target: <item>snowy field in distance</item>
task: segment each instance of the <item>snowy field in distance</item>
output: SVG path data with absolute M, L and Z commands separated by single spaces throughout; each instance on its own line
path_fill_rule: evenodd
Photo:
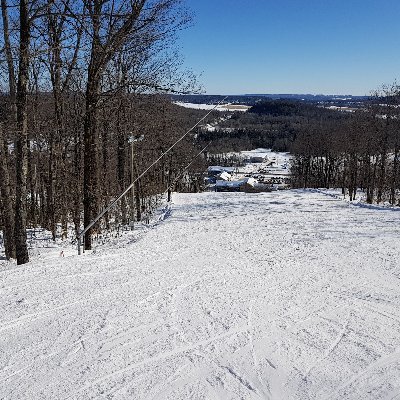
M 258 194 L 232 193 L 175 194 L 171 215 L 132 243 L 125 242 L 123 247 L 85 255 L 34 261 L 27 265 L 0 271 L 0 399 L 137 399 L 182 400 L 192 399 L 361 400 L 395 399 L 400 397 L 400 212 L 357 206 L 318 192 L 293 190 Z
M 228 104 L 223 104 L 219 105 L 214 109 L 217 111 L 239 111 L 244 112 L 251 108 L 250 106 L 242 105 L 238 104 L 234 104 L 226 103 Z M 216 104 L 200 104 L 181 102 L 173 102 L 177 105 L 187 108 L 197 109 L 204 110 L 210 110 L 214 108 Z

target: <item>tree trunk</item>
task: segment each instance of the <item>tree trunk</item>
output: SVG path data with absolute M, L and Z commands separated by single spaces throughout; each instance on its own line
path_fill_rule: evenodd
M 117 132 L 118 138 L 117 161 L 118 181 L 120 193 L 124 190 L 126 184 L 125 179 L 126 148 L 126 143 L 125 137 L 120 126 L 119 118 L 117 124 L 118 134 Z M 124 196 L 121 200 L 121 223 L 126 226 L 127 223 L 127 208 L 126 199 Z
M 108 164 L 110 156 L 110 151 L 109 147 L 110 145 L 108 136 L 110 128 L 104 116 L 103 121 L 104 121 L 102 133 L 102 200 L 104 204 L 104 208 L 106 208 L 110 201 L 110 195 L 109 193 L 110 189 L 110 182 L 109 177 Z M 106 229 L 109 230 L 110 228 L 110 216 L 108 212 L 104 216 Z
M 29 207 L 29 211 L 28 220 L 30 224 L 32 227 L 36 227 L 37 221 L 36 204 L 35 200 L 36 196 L 36 165 L 35 165 L 33 160 L 32 153 L 28 151 L 28 161 L 29 169 L 28 167 L 29 175 L 30 194 Z
M 7 142 L 4 138 L 4 133 L 2 124 L 0 122 L 0 192 L 2 201 L 3 223 L 3 235 L 4 239 L 5 255 L 7 259 L 14 258 L 16 257 L 14 240 L 14 226 L 13 222 L 14 214 L 12 204 L 12 198 L 10 186 L 8 163 L 8 149 Z
M 81 193 L 80 189 L 81 181 L 81 141 L 79 132 L 75 130 L 74 145 L 74 179 L 76 186 L 75 190 L 73 194 L 73 199 L 74 204 L 73 209 L 73 219 L 75 230 L 75 235 L 77 238 L 80 232 L 81 214 Z
M 55 218 L 54 195 L 54 179 L 55 181 L 54 174 L 54 146 L 55 148 L 54 139 L 54 134 L 52 131 L 50 138 L 49 149 L 48 172 L 47 186 L 46 191 L 47 197 L 46 206 L 47 204 L 46 213 L 46 223 L 47 229 L 52 232 L 52 240 L 55 241 L 56 239 L 56 223 Z
M 19 60 L 19 69 L 17 91 L 17 134 L 15 146 L 16 160 L 16 198 L 15 221 L 15 233 L 16 256 L 18 265 L 29 262 L 29 258 L 27 246 L 26 221 L 26 205 L 27 183 L 27 169 L 28 135 L 27 100 L 29 73 L 29 65 L 30 57 L 29 53 L 30 35 L 30 30 L 28 14 L 28 0 L 20 0 L 20 37 Z
M 83 202 L 84 206 L 84 226 L 87 227 L 96 216 L 98 211 L 98 170 L 97 165 L 98 161 L 97 140 L 97 106 L 99 94 L 99 83 L 95 78 L 94 81 L 89 79 L 86 95 L 86 110 L 84 126 L 84 198 Z M 89 251 L 92 247 L 91 238 L 93 227 L 85 233 L 85 249 Z
M 390 204 L 393 205 L 396 203 L 396 189 L 397 185 L 398 165 L 399 149 L 397 145 L 396 146 L 394 152 L 394 156 L 392 170 L 392 175 L 390 193 Z
M 384 150 L 381 154 L 379 168 L 378 191 L 377 189 L 377 202 L 378 204 L 382 202 L 383 198 L 383 192 L 386 179 L 386 160 L 387 156 L 386 154 L 386 150 Z
M 16 258 L 16 253 L 14 231 L 15 231 L 14 222 L 15 215 L 14 210 L 15 205 L 10 184 L 10 179 L 8 159 L 8 144 L 4 134 L 3 127 L 0 125 L 0 153 L 4 153 L 0 162 L 0 168 L 1 192 L 3 207 L 3 216 L 5 248 L 6 258 Z M 6 58 L 9 84 L 9 90 L 11 109 L 11 121 L 14 128 L 17 120 L 16 95 L 16 82 L 12 51 L 11 47 L 10 38 L 8 14 L 8 6 L 6 0 L 1 0 L 2 17 L 3 25 L 4 49 Z

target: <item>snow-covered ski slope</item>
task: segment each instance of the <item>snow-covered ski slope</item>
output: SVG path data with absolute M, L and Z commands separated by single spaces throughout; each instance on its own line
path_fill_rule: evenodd
M 311 191 L 284 191 L 263 194 L 215 193 L 175 195 L 171 215 L 136 242 L 114 251 L 109 250 L 90 255 L 51 259 L 0 272 L 0 399 L 152 399 L 156 400 L 219 399 L 338 399 L 398 399 L 400 393 L 400 212 L 354 206 L 335 198 Z

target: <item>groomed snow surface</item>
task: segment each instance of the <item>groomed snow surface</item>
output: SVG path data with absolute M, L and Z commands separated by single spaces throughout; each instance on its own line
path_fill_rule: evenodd
M 199 399 L 319 399 L 400 399 L 400 212 L 355 206 L 336 198 L 312 191 L 282 191 L 262 194 L 228 193 L 176 194 L 170 216 L 132 244 L 87 255 L 34 261 L 27 265 L 0 271 L 1 320 L 0 325 L 0 399 L 164 399 L 176 400 Z

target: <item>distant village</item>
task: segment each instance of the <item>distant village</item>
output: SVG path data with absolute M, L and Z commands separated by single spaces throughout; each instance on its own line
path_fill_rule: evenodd
M 240 153 L 242 159 L 241 166 L 230 167 L 226 166 L 209 166 L 206 180 L 209 190 L 213 190 L 219 192 L 252 192 L 254 193 L 288 189 L 290 186 L 290 155 L 287 153 L 280 153 L 272 152 L 267 149 L 258 149 Z

